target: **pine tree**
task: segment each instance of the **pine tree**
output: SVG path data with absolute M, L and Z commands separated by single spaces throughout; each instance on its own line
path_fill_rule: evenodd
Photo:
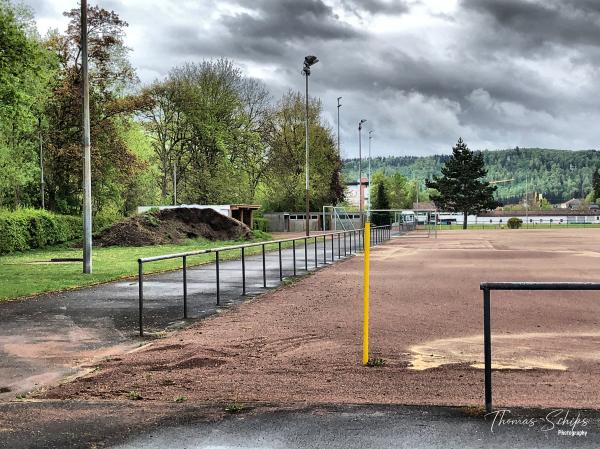
M 390 209 L 390 200 L 387 185 L 386 187 L 385 178 L 381 178 L 374 186 L 375 187 L 374 198 L 372 198 L 372 207 L 376 210 L 383 210 Z M 390 212 L 376 212 L 372 214 L 372 223 L 377 226 L 390 224 Z
M 594 194 L 594 198 L 596 199 L 600 198 L 600 175 L 597 170 L 595 170 L 592 177 L 592 189 Z
M 453 152 L 442 169 L 442 176 L 434 176 L 432 180 L 426 180 L 426 186 L 437 191 L 430 197 L 439 209 L 446 211 L 463 213 L 463 229 L 467 229 L 467 215 L 472 214 L 477 214 L 482 211 L 496 208 L 500 204 L 493 198 L 497 187 L 481 180 L 487 173 L 485 167 L 482 152 L 472 152 L 460 137 L 453 149 Z

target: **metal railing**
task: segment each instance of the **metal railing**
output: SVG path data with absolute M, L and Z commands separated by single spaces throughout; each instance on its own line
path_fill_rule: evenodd
M 600 290 L 600 283 L 574 282 L 484 282 L 480 284 L 480 288 L 483 292 L 484 326 L 484 346 L 485 376 L 485 405 L 487 414 L 492 411 L 492 379 L 491 356 L 491 305 L 490 292 L 493 290 L 534 290 L 551 291 L 555 290 L 588 291 Z
M 143 311 L 144 305 L 144 264 L 171 259 L 182 259 L 183 305 L 183 318 L 188 319 L 187 263 L 189 258 L 195 256 L 214 253 L 216 276 L 215 286 L 216 306 L 220 305 L 220 253 L 228 251 L 240 251 L 241 260 L 242 296 L 246 295 L 246 249 L 254 247 L 262 247 L 262 272 L 263 288 L 267 288 L 266 253 L 271 251 L 266 250 L 266 245 L 277 245 L 279 265 L 279 282 L 283 281 L 282 244 L 291 242 L 293 259 L 293 275 L 297 276 L 297 264 L 296 257 L 297 247 L 296 242 L 303 241 L 304 245 L 304 270 L 308 272 L 308 241 L 314 242 L 314 269 L 319 267 L 318 241 L 323 241 L 323 264 L 327 264 L 327 239 L 331 240 L 331 263 L 335 262 L 335 241 L 337 236 L 337 244 L 338 260 L 342 259 L 342 250 L 344 258 L 363 249 L 364 243 L 364 229 L 324 233 L 308 237 L 301 237 L 244 244 L 179 253 L 142 258 L 138 258 L 138 272 L 139 330 L 140 336 L 144 335 Z M 377 245 L 391 238 L 391 226 L 372 226 L 370 234 L 372 246 Z

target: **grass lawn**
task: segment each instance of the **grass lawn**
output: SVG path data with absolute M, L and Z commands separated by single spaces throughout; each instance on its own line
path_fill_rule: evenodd
M 47 292 L 54 292 L 76 287 L 89 285 L 137 275 L 137 258 L 146 257 L 247 243 L 247 241 L 217 241 L 213 242 L 201 239 L 176 244 L 139 247 L 117 247 L 93 248 L 93 275 L 82 275 L 82 262 L 62 263 L 48 262 L 53 258 L 82 258 L 82 250 L 64 245 L 0 256 L 0 302 L 21 297 Z M 181 268 L 181 258 L 145 264 L 144 271 L 148 273 Z M 214 261 L 214 254 L 205 254 L 188 258 L 188 267 Z M 239 251 L 228 251 L 220 255 L 221 261 L 239 257 Z M 259 253 L 262 249 L 258 247 L 245 249 L 247 255 Z M 270 240 L 269 234 L 263 234 L 253 240 L 255 242 Z M 267 250 L 276 250 L 277 244 L 267 245 Z M 288 247 L 285 242 L 281 247 Z

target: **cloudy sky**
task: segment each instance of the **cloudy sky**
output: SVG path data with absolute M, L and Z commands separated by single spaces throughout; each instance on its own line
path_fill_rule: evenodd
M 326 120 L 336 129 L 336 98 L 342 95 L 341 136 L 344 157 L 355 157 L 358 152 L 358 120 L 367 119 L 366 129 L 374 129 L 373 153 L 379 155 L 422 155 L 447 152 L 460 135 L 472 149 L 522 147 L 581 149 L 600 147 L 600 0 L 97 0 L 98 5 L 117 11 L 129 24 L 126 41 L 132 49 L 132 61 L 144 83 L 164 76 L 174 64 L 224 56 L 233 59 L 248 75 L 262 79 L 276 97 L 288 89 L 304 89 L 304 80 L 301 71 L 304 55 L 315 54 L 320 60 L 310 76 L 311 93 L 323 100 Z M 77 0 L 24 0 L 35 10 L 39 31 L 66 27 L 61 12 L 79 5 Z

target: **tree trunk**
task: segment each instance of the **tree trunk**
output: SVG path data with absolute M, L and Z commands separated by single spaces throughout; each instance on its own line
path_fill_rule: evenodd
M 466 211 L 462 214 L 464 214 L 463 223 L 463 229 L 467 229 L 467 222 L 468 212 Z

